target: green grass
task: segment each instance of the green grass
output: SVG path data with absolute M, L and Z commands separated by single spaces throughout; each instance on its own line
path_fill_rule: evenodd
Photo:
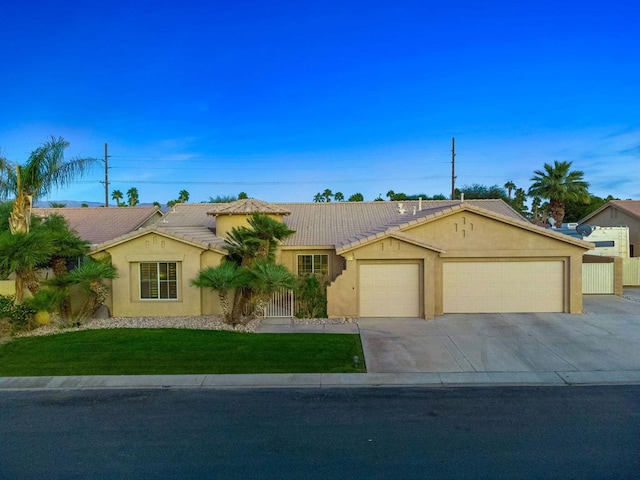
M 108 330 L 89 330 L 48 336 L 19 338 L 0 346 L 0 376 L 122 375 L 127 374 L 216 374 L 249 373 L 349 373 L 364 372 L 364 358 L 359 336 L 348 334 L 249 334 L 221 331 L 169 329 L 112 329 Z M 357 369 L 353 364 L 354 354 L 361 359 Z

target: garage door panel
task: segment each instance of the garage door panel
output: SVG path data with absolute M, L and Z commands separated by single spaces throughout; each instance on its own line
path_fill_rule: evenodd
M 419 264 L 362 264 L 359 271 L 359 304 L 361 317 L 416 317 L 420 315 L 420 297 Z
M 486 313 L 509 312 L 564 312 L 564 267 L 562 261 L 542 261 L 540 262 L 452 262 L 443 264 L 443 309 L 445 313 Z

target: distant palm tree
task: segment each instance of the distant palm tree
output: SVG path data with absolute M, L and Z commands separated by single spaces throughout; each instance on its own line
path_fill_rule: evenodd
M 515 183 L 511 181 L 507 181 L 504 185 L 504 188 L 507 190 L 508 194 L 508 199 L 511 200 L 511 197 L 512 191 L 516 189 L 516 187 Z
M 138 204 L 139 202 L 139 196 L 137 188 L 133 187 L 131 187 L 127 192 L 129 206 L 134 206 Z
M 120 207 L 121 205 L 121 201 L 124 197 L 122 192 L 119 190 L 113 190 L 112 194 L 112 198 L 115 202 L 116 201 L 117 206 Z
M 34 200 L 46 195 L 55 188 L 66 186 L 79 176 L 83 175 L 98 160 L 93 158 L 76 158 L 69 160 L 64 160 L 64 151 L 70 144 L 61 137 L 57 138 L 52 136 L 50 140 L 34 150 L 23 165 L 15 164 L 5 159 L 0 156 L 0 199 L 5 199 L 15 195 L 10 221 L 10 229 L 12 233 L 21 232 L 26 233 L 30 231 L 31 213 Z
M 189 199 L 189 192 L 183 189 L 179 193 L 179 202 L 182 203 L 186 203 Z
M 349 202 L 363 202 L 364 200 L 364 198 L 362 194 L 360 193 L 353 193 L 348 199 Z
M 52 201 L 53 202 L 49 202 L 50 208 L 66 208 L 67 204 L 63 203 Z
M 237 197 L 239 200 L 244 199 L 248 199 L 248 197 L 247 193 L 243 192 L 240 192 Z
M 325 200 L 325 202 L 331 202 L 332 192 L 330 189 L 325 189 L 323 193 L 322 191 L 322 195 Z
M 564 218 L 565 210 L 565 202 L 569 201 L 581 203 L 588 203 L 590 200 L 590 195 L 588 191 L 589 183 L 583 180 L 584 172 L 578 170 L 570 171 L 572 162 L 560 161 L 555 160 L 554 165 L 544 164 L 544 171 L 540 170 L 534 171 L 534 176 L 530 179 L 533 183 L 529 189 L 528 194 L 531 196 L 537 196 L 549 200 L 548 213 L 555 220 L 555 224 L 560 226 Z
M 344 200 L 344 196 L 342 192 L 336 192 L 334 195 L 334 200 L 337 202 L 343 202 Z
M 313 202 L 317 203 L 321 203 L 325 201 L 324 197 L 322 193 L 318 193 L 314 195 Z
M 389 190 L 386 195 L 389 199 L 390 201 L 393 200 L 394 200 L 395 192 L 393 190 Z

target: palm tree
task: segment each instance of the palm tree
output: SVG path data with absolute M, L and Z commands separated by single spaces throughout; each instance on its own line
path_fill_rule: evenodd
M 51 202 L 49 202 L 50 208 L 66 208 L 67 204 L 53 201 Z
M 321 203 L 325 201 L 322 193 L 318 193 L 314 195 L 313 202 L 317 203 Z
M 336 192 L 334 195 L 334 200 L 337 202 L 343 202 L 344 200 L 344 194 L 341 192 Z
M 104 280 L 117 278 L 118 274 L 116 268 L 111 264 L 109 259 L 97 260 L 91 258 L 87 258 L 84 263 L 59 279 L 63 282 L 66 281 L 69 287 L 78 286 L 80 290 L 85 294 L 85 299 L 75 317 L 76 322 L 79 323 L 93 316 L 101 305 L 103 305 L 109 292 L 103 283 Z
M 35 231 L 27 233 L 18 231 L 14 233 L 6 231 L 0 233 L 0 271 L 4 274 L 15 273 L 15 295 L 14 304 L 23 304 L 26 288 L 32 293 L 36 293 L 41 285 L 36 273 L 37 269 L 50 261 L 54 249 L 53 240 L 49 238 L 41 231 Z
M 124 197 L 122 192 L 119 190 L 113 190 L 112 194 L 112 198 L 115 202 L 116 200 L 117 207 L 120 207 L 121 205 L 121 201 L 123 198 Z
M 322 193 L 322 195 L 325 200 L 325 202 L 331 202 L 332 192 L 330 189 L 325 189 Z
M 225 322 L 228 324 L 233 324 L 232 311 L 229 301 L 229 291 L 239 288 L 247 283 L 248 276 L 246 271 L 233 262 L 227 261 L 223 261 L 219 266 L 206 268 L 200 271 L 196 278 L 191 280 L 192 285 L 202 288 L 209 288 L 218 292 L 221 307 Z
M 237 200 L 244 199 L 248 199 L 248 196 L 246 192 L 243 191 L 239 193 L 237 197 L 239 199 Z
M 34 200 L 46 195 L 54 189 L 68 185 L 77 177 L 82 175 L 99 160 L 92 158 L 76 158 L 69 160 L 64 160 L 64 151 L 70 144 L 61 137 L 57 138 L 52 136 L 50 140 L 34 150 L 24 164 L 14 164 L 3 158 L 0 158 L 0 198 L 6 198 L 15 195 L 15 199 L 10 219 L 10 229 L 12 233 L 28 233 L 30 229 L 31 213 Z
M 90 249 L 90 242 L 80 238 L 76 232 L 70 229 L 66 220 L 63 216 L 55 214 L 48 217 L 43 221 L 33 226 L 33 231 L 42 232 L 48 239 L 52 241 L 52 249 L 49 261 L 46 265 L 41 265 L 40 268 L 48 267 L 52 270 L 54 277 L 61 277 L 67 274 L 68 270 L 67 264 L 71 261 L 84 257 Z M 69 317 L 71 313 L 71 305 L 69 295 L 59 297 L 58 306 L 60 314 L 63 318 Z
M 389 190 L 386 195 L 389 199 L 390 201 L 393 200 L 394 200 L 395 192 L 393 190 Z
M 556 160 L 553 166 L 546 163 L 544 165 L 544 171 L 538 170 L 534 171 L 534 176 L 530 179 L 533 183 L 529 189 L 528 194 L 531 196 L 536 196 L 550 200 L 548 213 L 555 221 L 556 225 L 560 226 L 564 217 L 566 201 L 585 203 L 590 202 L 590 196 L 588 191 L 589 183 L 583 180 L 584 172 L 578 170 L 570 171 L 572 163 L 564 161 L 560 162 Z
M 508 199 L 511 200 L 511 197 L 512 191 L 516 189 L 516 187 L 515 183 L 511 181 L 507 181 L 504 185 L 504 188 L 507 190 L 508 194 Z
M 134 206 L 138 204 L 139 202 L 139 196 L 137 188 L 133 187 L 131 187 L 127 192 L 129 206 Z
M 189 193 L 188 191 L 183 189 L 179 193 L 179 202 L 182 203 L 186 203 L 189 199 Z
M 348 199 L 349 202 L 360 202 L 364 201 L 364 198 L 362 194 L 360 193 L 353 193 Z
M 283 289 L 293 289 L 296 284 L 296 277 L 283 265 L 265 261 L 259 261 L 249 270 L 250 280 L 250 285 L 254 294 L 252 309 L 253 312 L 264 312 L 266 306 L 272 294 Z
M 289 229 L 285 224 L 258 212 L 254 212 L 248 220 L 248 222 L 252 230 L 252 235 L 259 239 L 261 243 L 257 251 L 256 258 L 263 259 L 270 261 L 274 261 L 275 253 L 277 242 L 281 242 L 296 232 Z

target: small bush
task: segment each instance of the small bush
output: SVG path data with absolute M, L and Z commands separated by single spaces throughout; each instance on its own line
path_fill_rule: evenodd
M 30 329 L 33 317 L 36 312 L 31 308 L 25 305 L 14 305 L 14 296 L 0 295 L 0 319 L 3 319 L 9 323 L 12 332 L 15 332 Z
M 327 307 L 326 282 L 321 282 L 314 274 L 298 277 L 296 289 L 296 317 L 301 318 L 327 318 Z

